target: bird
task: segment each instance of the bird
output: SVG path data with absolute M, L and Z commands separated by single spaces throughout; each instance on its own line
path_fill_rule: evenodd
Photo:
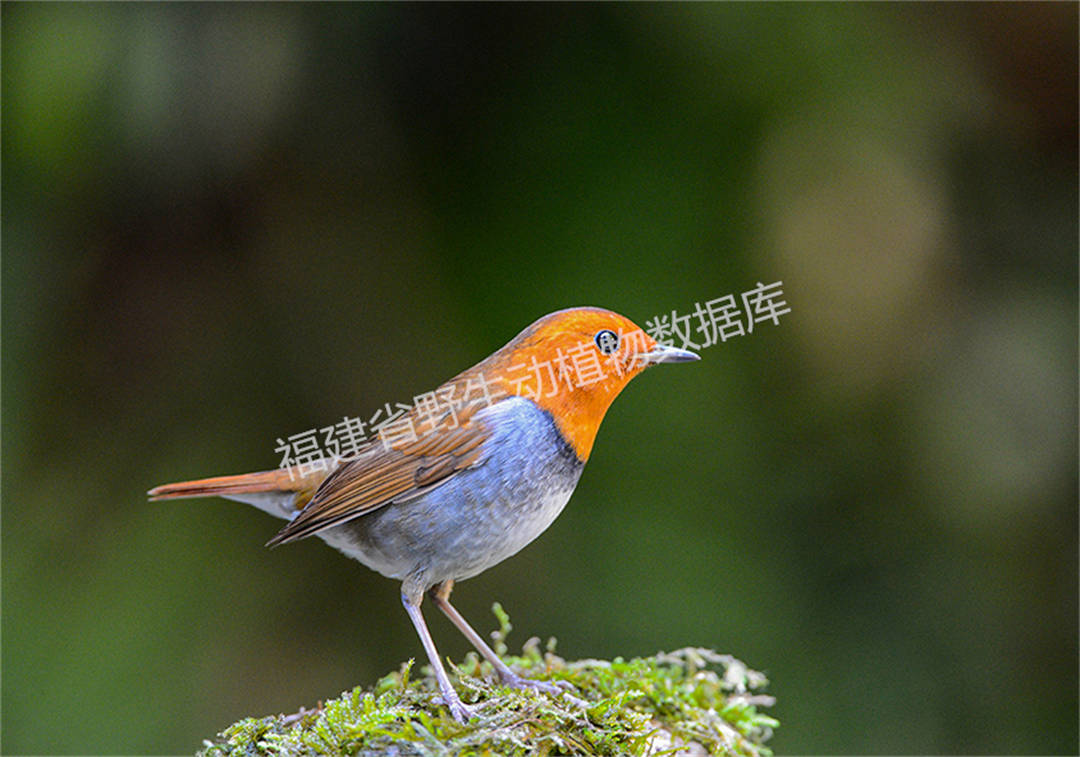
M 696 353 L 657 341 L 627 317 L 599 307 L 575 307 L 544 315 L 487 358 L 416 399 L 416 404 L 360 443 L 354 453 L 323 465 L 290 465 L 273 470 L 179 482 L 155 487 L 147 493 L 152 500 L 217 496 L 250 504 L 289 522 L 266 544 L 271 547 L 314 536 L 377 572 L 401 582 L 401 600 L 435 674 L 441 698 L 453 718 L 464 724 L 476 714 L 476 706 L 463 703 L 449 680 L 420 608 L 425 595 L 462 632 L 507 686 L 560 694 L 564 689 L 520 676 L 507 666 L 449 602 L 454 583 L 475 576 L 518 552 L 542 533 L 564 509 L 589 459 L 600 424 L 614 399 L 633 377 L 652 365 L 700 360 Z

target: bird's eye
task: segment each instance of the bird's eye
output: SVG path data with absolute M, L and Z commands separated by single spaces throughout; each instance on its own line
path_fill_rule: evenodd
M 614 331 L 607 329 L 603 329 L 595 334 L 594 340 L 600 352 L 606 355 L 612 354 L 618 350 L 619 344 L 619 337 Z

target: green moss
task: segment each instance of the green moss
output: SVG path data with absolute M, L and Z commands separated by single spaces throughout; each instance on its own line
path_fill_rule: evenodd
M 773 698 L 760 693 L 768 681 L 732 657 L 693 647 L 645 658 L 567 661 L 555 654 L 553 638 L 543 651 L 537 638 L 529 639 L 519 656 L 507 655 L 506 638 L 511 626 L 503 608 L 494 605 L 501 629 L 493 633 L 496 650 L 509 665 L 532 679 L 567 682 L 578 701 L 501 686 L 488 665 L 472 653 L 459 665 L 450 665 L 450 674 L 464 702 L 478 705 L 478 715 L 466 725 L 456 723 L 441 704 L 433 676 L 426 667 L 420 677 L 413 676 L 412 660 L 377 682 L 371 690 L 358 687 L 322 704 L 319 710 L 286 717 L 245 718 L 226 729 L 200 753 L 209 757 L 238 757 L 242 755 L 619 755 L 672 754 L 694 742 L 710 754 L 759 756 L 772 755 L 764 745 L 779 723 L 758 710 L 773 704 Z

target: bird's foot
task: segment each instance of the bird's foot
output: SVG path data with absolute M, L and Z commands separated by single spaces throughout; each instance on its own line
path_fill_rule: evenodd
M 500 673 L 500 678 L 503 684 L 509 687 L 517 689 L 530 689 L 552 695 L 561 696 L 576 705 L 583 706 L 587 704 L 583 701 L 569 693 L 574 690 L 573 685 L 567 681 L 554 681 L 550 682 L 533 680 L 508 671 Z
M 471 718 L 476 716 L 478 712 L 478 708 L 466 704 L 462 702 L 456 692 L 442 692 L 443 703 L 448 707 L 453 718 L 462 725 L 466 724 Z
M 323 709 L 322 701 L 320 700 L 315 709 L 307 709 L 302 706 L 298 712 L 288 715 L 283 715 L 282 718 L 284 724 L 289 725 L 299 721 L 309 715 L 321 713 Z

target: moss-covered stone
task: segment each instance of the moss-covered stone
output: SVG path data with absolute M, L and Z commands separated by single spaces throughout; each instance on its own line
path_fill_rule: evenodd
M 511 624 L 496 604 L 501 629 L 493 634 L 496 650 L 511 667 L 534 679 L 567 683 L 571 698 L 502 687 L 488 665 L 472 653 L 459 665 L 450 665 L 450 673 L 464 702 L 477 705 L 478 714 L 466 726 L 455 722 L 441 704 L 435 681 L 426 668 L 415 677 L 411 660 L 367 689 L 358 687 L 316 709 L 289 716 L 246 718 L 225 729 L 215 741 L 207 741 L 201 754 L 210 757 L 237 757 L 244 755 L 613 755 L 677 754 L 772 755 L 765 743 L 779 723 L 759 710 L 773 704 L 773 698 L 760 692 L 768 681 L 732 657 L 692 647 L 645 658 L 567 661 L 554 654 L 554 639 L 542 650 L 538 639 L 529 639 L 520 656 L 507 655 L 505 640 Z

